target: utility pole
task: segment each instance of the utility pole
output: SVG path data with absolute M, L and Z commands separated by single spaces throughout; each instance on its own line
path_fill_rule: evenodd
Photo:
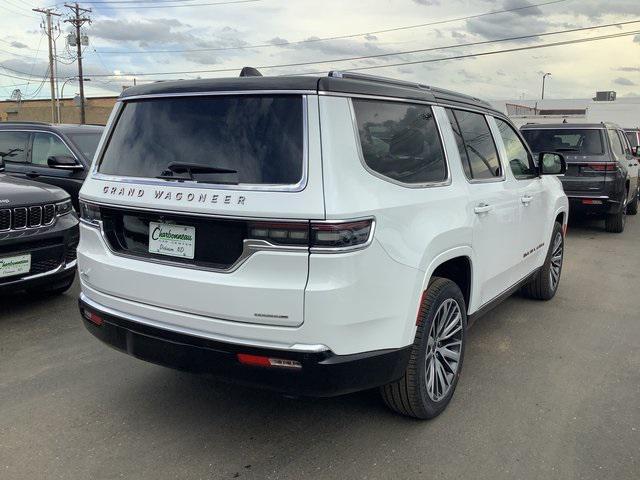
M 75 29 L 75 35 L 77 50 L 78 70 L 78 74 L 80 97 L 80 123 L 84 124 L 86 120 L 85 115 L 84 81 L 82 63 L 82 48 L 83 40 L 81 36 L 81 28 L 84 23 L 91 23 L 90 17 L 84 16 L 80 16 L 91 12 L 91 9 L 82 8 L 76 3 L 72 5 L 65 3 L 65 7 L 70 8 L 74 15 L 73 17 L 65 20 L 65 21 L 74 25 Z
M 56 102 L 55 79 L 54 57 L 53 50 L 53 37 L 51 16 L 60 16 L 60 14 L 54 12 L 51 8 L 47 9 L 42 9 L 34 8 L 33 11 L 46 15 L 46 22 L 44 27 L 48 38 L 49 62 L 50 83 L 51 93 L 51 105 L 52 123 L 56 123 L 57 119 L 56 112 Z

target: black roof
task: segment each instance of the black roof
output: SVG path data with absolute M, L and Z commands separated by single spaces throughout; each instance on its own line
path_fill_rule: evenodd
M 262 91 L 266 90 L 331 92 L 349 94 L 357 94 L 456 104 L 471 106 L 502 115 L 488 103 L 475 97 L 417 83 L 347 72 L 330 72 L 328 76 L 314 76 L 242 77 L 171 81 L 161 82 L 128 88 L 119 97 L 124 100 L 137 96 L 226 91 Z

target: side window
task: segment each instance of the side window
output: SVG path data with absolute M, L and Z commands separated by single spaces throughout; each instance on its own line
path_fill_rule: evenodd
M 451 127 L 453 131 L 465 174 L 469 180 L 471 177 L 471 173 L 468 156 L 466 151 L 466 147 L 457 121 L 454 115 L 452 110 L 446 109 L 447 114 Z
M 616 131 L 608 129 L 609 130 L 607 130 L 613 152 L 617 155 L 621 156 L 624 154 L 622 144 L 619 137 L 618 136 Z
M 27 154 L 27 146 L 29 135 L 30 134 L 26 132 L 0 131 L 0 156 L 7 162 L 18 162 L 22 163 L 26 162 Z
M 431 107 L 424 105 L 372 100 L 352 99 L 364 161 L 370 169 L 390 179 L 407 184 L 416 184 L 442 182 L 447 178 L 447 169 L 443 149 Z
M 52 134 L 46 133 L 35 133 L 34 135 L 31 162 L 32 164 L 44 166 L 48 166 L 48 158 L 51 156 L 68 156 L 73 157 L 74 155 L 62 141 L 60 138 Z
M 478 180 L 482 180 L 498 178 L 502 176 L 502 171 L 497 152 L 490 129 L 484 115 L 472 112 L 457 110 L 453 110 L 453 114 L 457 122 L 458 127 L 464 143 L 465 149 L 461 154 L 464 163 L 466 157 L 468 164 L 468 171 L 465 167 L 469 179 Z
M 623 150 L 626 155 L 630 155 L 632 154 L 630 145 L 628 140 L 624 132 L 620 131 L 617 131 L 621 143 L 623 148 Z
M 495 118 L 496 123 L 500 132 L 507 154 L 507 158 L 510 167 L 514 175 L 517 179 L 524 179 L 537 176 L 537 170 L 532 158 L 522 141 L 511 125 L 499 118 Z

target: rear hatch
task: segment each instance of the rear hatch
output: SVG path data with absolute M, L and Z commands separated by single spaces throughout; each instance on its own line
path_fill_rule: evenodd
M 538 129 L 526 128 L 521 131 L 534 152 L 557 152 L 563 154 L 567 163 L 567 172 L 561 179 L 565 192 L 569 193 L 574 192 L 584 194 L 596 194 L 604 189 L 606 176 L 615 174 L 617 163 L 605 154 L 602 130 L 593 128 L 542 128 Z
M 131 99 L 120 104 L 93 174 L 83 187 L 82 198 L 101 225 L 104 242 L 119 259 L 111 265 L 93 269 L 90 286 L 101 292 L 147 304 L 224 320 L 295 327 L 303 322 L 304 291 L 308 275 L 308 247 L 309 221 L 324 218 L 317 102 L 315 95 L 254 94 L 228 94 Z

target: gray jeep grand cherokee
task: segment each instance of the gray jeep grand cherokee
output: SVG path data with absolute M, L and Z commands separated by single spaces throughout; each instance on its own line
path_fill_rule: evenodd
M 521 127 L 522 134 L 534 152 L 549 151 L 563 153 L 567 163 L 567 172 L 561 180 L 572 210 L 604 216 L 606 231 L 619 233 L 624 230 L 626 214 L 634 215 L 638 212 L 639 167 L 638 160 L 631 147 L 623 129 L 616 125 L 608 123 L 590 124 L 564 123 L 566 124 L 528 124 Z

